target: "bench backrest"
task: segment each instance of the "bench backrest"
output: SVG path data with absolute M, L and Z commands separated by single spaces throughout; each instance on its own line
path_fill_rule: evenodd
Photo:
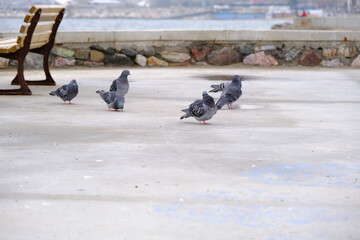
M 39 48 L 51 42 L 53 44 L 55 39 L 56 33 L 65 11 L 65 6 L 59 5 L 34 5 L 29 9 L 29 13 L 25 16 L 24 20 L 25 24 L 21 26 L 20 31 L 21 35 L 17 39 L 17 43 L 23 48 L 26 41 L 30 41 L 30 49 Z

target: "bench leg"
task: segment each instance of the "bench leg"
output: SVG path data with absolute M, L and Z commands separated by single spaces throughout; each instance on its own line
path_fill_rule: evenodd
M 49 70 L 49 54 L 44 54 L 43 61 L 43 67 L 45 74 L 45 80 L 26 80 L 27 85 L 49 85 L 53 86 L 57 84 L 56 83 L 52 77 Z M 18 82 L 17 77 L 15 77 L 13 81 L 10 83 L 13 85 L 19 85 L 19 80 Z
M 44 84 L 49 85 L 56 85 L 56 83 L 52 77 L 49 70 L 49 53 L 44 55 L 43 66 L 46 78 L 44 82 Z
M 28 87 L 24 78 L 24 61 L 18 61 L 17 74 L 14 80 L 20 83 L 20 88 L 18 89 L 0 89 L 0 95 L 31 95 L 32 93 L 30 89 Z

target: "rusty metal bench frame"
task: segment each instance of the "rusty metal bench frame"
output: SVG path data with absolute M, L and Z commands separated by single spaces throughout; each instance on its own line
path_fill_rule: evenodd
M 34 6 L 28 11 L 35 14 L 32 16 L 27 15 L 24 21 L 26 22 L 26 18 L 30 17 L 30 24 L 27 28 L 26 37 L 25 35 L 23 46 L 19 49 L 13 52 L 5 53 L 0 53 L 0 57 L 18 61 L 17 68 L 17 74 L 10 84 L 15 85 L 20 85 L 20 88 L 16 89 L 0 89 L 0 95 L 32 95 L 31 91 L 27 85 L 56 85 L 54 80 L 50 73 L 49 68 L 49 58 L 50 52 L 54 44 L 57 31 L 59 26 L 61 22 L 65 11 L 65 7 L 59 6 L 57 7 L 63 7 L 63 9 L 59 11 L 53 24 L 49 38 L 46 43 L 38 47 L 31 48 L 32 38 L 39 21 L 46 21 L 46 16 L 42 16 L 42 12 L 43 10 L 41 5 L 37 6 Z M 24 64 L 26 56 L 28 52 L 32 52 L 43 55 L 43 69 L 45 73 L 45 80 L 25 80 L 24 75 Z

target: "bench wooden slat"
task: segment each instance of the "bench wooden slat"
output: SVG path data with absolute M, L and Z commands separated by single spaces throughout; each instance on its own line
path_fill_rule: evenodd
M 65 6 L 61 5 L 34 5 L 29 9 L 29 13 L 30 13 L 34 14 L 38 9 L 42 9 L 42 13 L 58 13 L 62 10 L 65 9 Z
M 4 44 L 15 43 L 17 43 L 17 38 L 2 38 L 4 39 L 0 39 L 0 46 Z
M 0 44 L 0 53 L 10 53 L 14 52 L 22 47 L 17 43 L 16 42 L 12 43 Z
M 44 13 L 46 14 L 41 14 L 39 21 L 39 22 L 48 21 L 55 21 L 57 16 L 59 15 L 56 13 Z M 29 23 L 31 22 L 33 17 L 35 16 L 31 14 L 27 14 L 29 15 L 26 15 L 24 21 L 25 23 Z
M 43 42 L 39 42 L 31 43 L 30 45 L 30 49 L 38 48 L 43 46 L 49 42 L 47 41 L 41 41 Z
M 31 43 L 41 42 L 46 41 L 48 41 L 50 36 L 51 32 L 45 32 L 41 33 L 34 33 L 32 39 L 31 38 Z
M 39 42 L 48 42 L 51 33 L 49 30 L 48 32 L 38 33 L 34 33 L 31 40 L 31 44 Z M 19 36 L 17 39 L 17 43 L 21 45 L 22 46 L 24 45 L 24 41 L 26 37 L 27 36 Z
M 42 23 L 37 25 L 34 32 L 36 33 L 48 31 L 51 31 L 53 27 L 54 23 Z M 29 26 L 30 25 L 22 25 L 20 31 L 20 33 L 26 34 L 28 30 Z

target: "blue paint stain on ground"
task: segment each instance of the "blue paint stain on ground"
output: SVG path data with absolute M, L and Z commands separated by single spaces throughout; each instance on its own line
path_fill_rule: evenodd
M 280 226 L 310 226 L 315 223 L 336 225 L 337 224 L 351 224 L 360 217 L 360 209 L 350 209 L 340 206 L 322 206 L 316 203 L 300 204 L 296 202 L 291 205 L 287 204 L 277 204 L 273 207 L 269 203 L 287 202 L 288 196 L 294 192 L 285 190 L 274 194 L 271 189 L 245 189 L 235 192 L 215 191 L 203 193 L 195 193 L 188 196 L 182 196 L 182 201 L 174 200 L 173 203 L 158 205 L 154 206 L 154 211 L 169 219 L 218 224 L 235 224 L 243 227 L 264 229 L 277 228 Z M 241 176 L 249 177 L 255 181 L 259 181 L 266 184 L 277 184 L 296 185 L 293 187 L 311 187 L 316 186 L 333 188 L 334 187 L 359 188 L 359 183 L 356 179 L 360 179 L 360 165 L 352 165 L 332 164 L 306 164 L 276 165 L 266 166 L 262 168 L 253 168 L 246 172 L 241 173 Z M 313 231 L 315 232 L 291 236 L 269 236 L 268 240 L 279 240 L 308 239 L 310 240 L 329 239 L 330 236 L 321 231 Z
M 360 215 L 360 210 L 349 212 L 341 207 L 311 206 L 297 205 L 294 207 L 278 206 L 274 207 L 265 205 L 253 204 L 244 204 L 247 200 L 262 199 L 262 194 L 268 195 L 269 191 L 249 190 L 244 199 L 244 194 L 237 195 L 225 192 L 217 192 L 201 194 L 194 194 L 187 197 L 185 201 L 161 205 L 154 206 L 154 211 L 170 219 L 192 221 L 200 221 L 209 223 L 224 224 L 229 223 L 252 228 L 269 228 L 281 225 L 307 225 L 315 223 L 345 223 L 349 222 L 349 218 L 358 218 Z M 253 199 L 252 192 L 257 192 L 257 194 Z M 246 199 L 248 195 L 252 199 Z
M 241 173 L 241 175 L 250 177 L 258 181 L 268 184 L 294 184 L 302 186 L 318 186 L 341 187 L 360 188 L 360 165 L 347 165 L 330 163 L 328 164 L 303 164 L 281 165 L 273 165 L 262 168 L 254 168 L 247 172 Z
M 209 194 L 209 197 L 203 195 L 195 197 L 191 199 L 191 204 L 187 204 L 186 201 L 154 206 L 154 211 L 170 219 L 178 220 L 195 221 L 210 223 L 223 224 L 230 223 L 252 228 L 266 228 L 275 227 L 281 225 L 307 225 L 315 223 L 337 223 L 349 221 L 349 211 L 342 211 L 341 207 L 337 208 L 331 207 L 307 206 L 285 207 L 275 207 L 260 205 L 251 205 L 243 206 L 243 202 L 235 198 L 231 200 L 231 204 L 226 202 L 220 195 L 213 194 Z M 360 210 L 351 212 L 351 217 L 356 217 L 360 216 Z

